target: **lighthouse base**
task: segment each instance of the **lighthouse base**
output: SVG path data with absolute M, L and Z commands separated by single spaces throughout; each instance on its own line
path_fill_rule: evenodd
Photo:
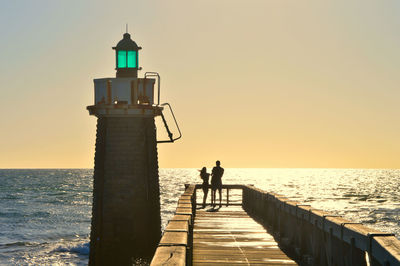
M 89 265 L 132 265 L 132 262 L 139 258 L 151 258 L 158 244 L 161 234 L 161 227 L 158 168 L 156 130 L 153 117 L 111 117 L 103 116 L 98 118 L 97 125 L 94 177 L 92 225 L 90 238 L 90 252 Z

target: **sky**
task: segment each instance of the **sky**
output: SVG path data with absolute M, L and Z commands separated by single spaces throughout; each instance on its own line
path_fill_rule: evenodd
M 147 71 L 158 71 L 162 78 L 161 101 L 171 103 L 184 136 L 175 144 L 158 144 L 159 167 L 211 167 L 218 158 L 224 167 L 303 168 L 400 168 L 400 106 L 399 102 L 400 66 L 400 1 L 345 0 L 325 1 L 264 0 L 142 1 L 86 1 L 20 0 L 16 1 L 2 1 L 0 11 L 0 91 L 0 168 L 93 168 L 96 118 L 89 115 L 86 106 L 93 104 L 94 91 L 93 78 L 115 77 L 115 55 L 111 48 L 121 39 L 127 23 L 129 33 L 142 49 L 139 54 L 142 75 Z M 163 129 L 160 125 L 158 129 L 161 138 Z

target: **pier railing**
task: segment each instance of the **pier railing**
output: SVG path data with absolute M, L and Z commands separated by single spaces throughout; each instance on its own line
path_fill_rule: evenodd
M 237 205 L 236 201 L 229 201 L 230 190 L 242 190 L 241 204 L 245 210 L 265 226 L 276 238 L 281 245 L 303 265 L 343 265 L 347 266 L 364 265 L 378 265 L 387 266 L 400 265 L 400 242 L 393 234 L 381 232 L 332 214 L 289 199 L 282 195 L 267 192 L 250 185 L 223 185 L 224 205 Z M 196 190 L 203 187 L 198 185 L 185 185 L 185 191 L 179 199 L 175 215 L 169 222 L 161 239 L 151 265 L 191 265 L 191 256 L 193 237 L 193 224 L 196 212 Z
M 251 186 L 243 186 L 243 208 L 248 212 L 256 216 L 274 232 L 281 244 L 289 248 L 304 264 L 317 265 L 400 265 L 400 241 L 392 234 L 384 233 L 367 227 L 359 223 L 355 223 L 336 215 L 313 208 L 309 205 L 305 205 L 301 203 L 293 201 L 279 194 L 269 193 Z
M 240 207 L 242 204 L 242 195 L 243 185 L 229 184 L 225 185 L 222 185 L 222 205 L 225 206 L 239 205 Z M 207 204 L 209 205 L 211 202 L 210 203 L 211 195 L 211 187 L 209 184 L 208 189 L 209 191 L 208 196 L 208 200 Z M 202 190 L 203 186 L 202 184 L 196 184 L 194 189 L 198 190 L 198 189 Z M 202 196 L 202 192 L 200 196 L 197 200 L 197 205 L 200 206 L 202 205 L 202 201 L 199 201 Z M 216 203 L 219 204 L 219 199 L 218 190 L 216 193 L 216 200 L 217 198 Z M 236 193 L 232 195 L 232 191 L 239 192 L 240 192 L 240 196 Z

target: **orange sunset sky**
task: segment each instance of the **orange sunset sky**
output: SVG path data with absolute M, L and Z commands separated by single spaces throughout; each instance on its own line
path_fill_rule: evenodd
M 400 73 L 399 1 L 291 1 L 287 0 L 269 1 L 208 0 L 204 1 L 27 1 L 2 1 L 0 12 L 0 78 L 1 84 L 0 111 L 0 168 L 93 168 L 96 118 L 89 115 L 85 107 L 93 103 L 93 78 L 115 77 L 115 55 L 111 48 L 121 39 L 127 22 L 132 39 L 144 48 L 139 53 L 141 70 L 140 77 L 146 71 L 158 71 L 162 77 L 161 100 L 172 104 L 183 133 L 183 138 L 175 144 L 159 144 L 159 167 L 191 167 L 212 166 L 216 159 L 221 159 L 223 167 L 400 168 Z

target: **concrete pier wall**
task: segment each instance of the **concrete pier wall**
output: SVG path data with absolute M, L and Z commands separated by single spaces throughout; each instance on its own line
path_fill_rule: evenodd
M 93 206 L 89 265 L 131 265 L 134 258 L 151 258 L 154 253 L 161 236 L 160 202 L 156 134 L 156 130 L 153 117 L 111 117 L 103 116 L 98 118 L 97 127 L 94 176 Z
M 193 230 L 194 219 L 196 212 L 196 189 L 195 185 L 185 185 L 185 191 L 179 198 L 175 214 L 166 227 L 157 249 L 150 265 L 154 266 L 173 265 L 177 266 L 192 265 Z
M 312 208 L 310 205 L 305 205 L 291 200 L 281 195 L 266 192 L 252 186 L 243 186 L 243 196 L 242 203 L 245 210 L 253 215 L 275 234 L 280 244 L 293 254 L 305 265 L 362 265 L 378 265 L 382 266 L 395 265 L 400 265 L 400 242 L 393 234 L 381 232 L 365 226 L 359 223 L 355 223 L 328 212 Z

